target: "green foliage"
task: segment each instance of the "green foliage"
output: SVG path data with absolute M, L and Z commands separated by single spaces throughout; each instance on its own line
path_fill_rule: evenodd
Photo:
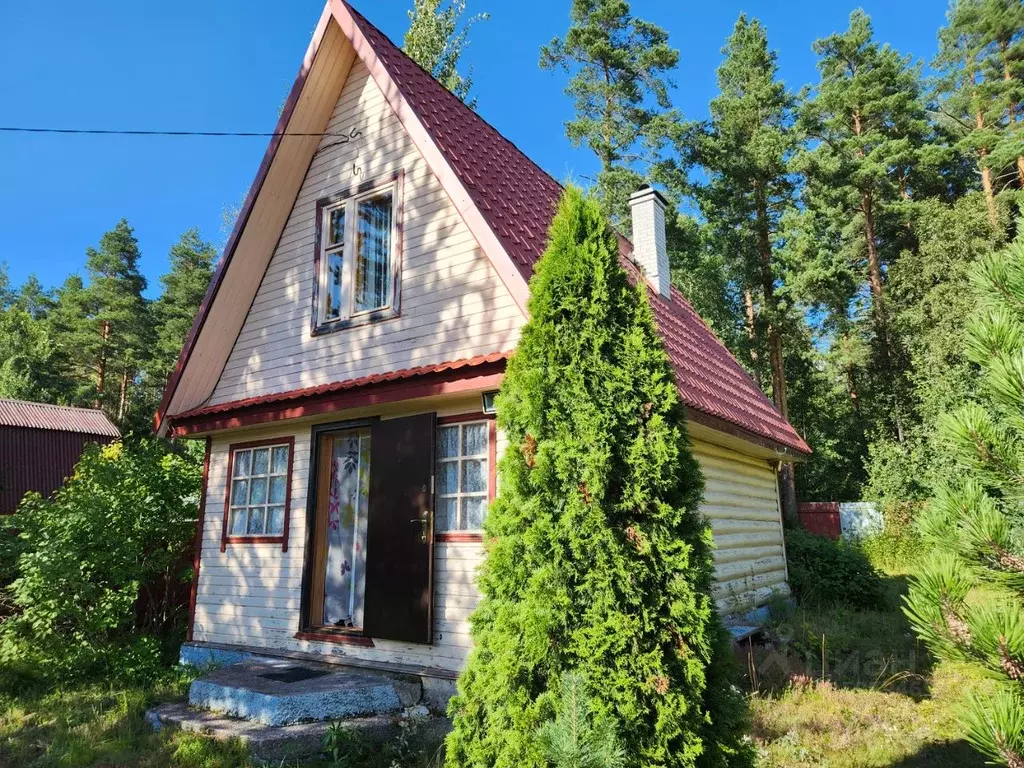
M 216 250 L 209 242 L 203 241 L 197 229 L 193 228 L 182 234 L 179 240 L 171 249 L 169 255 L 171 271 L 159 278 L 164 290 L 152 307 L 156 331 L 155 347 L 147 364 L 147 371 L 157 387 L 161 387 L 176 363 L 183 344 L 211 280 L 216 259 Z
M 786 531 L 786 552 L 790 587 L 797 600 L 802 604 L 821 606 L 839 604 L 858 609 L 875 609 L 887 599 L 881 578 L 858 545 L 844 540 L 834 540 L 799 529 Z
M 469 33 L 472 25 L 489 17 L 486 13 L 477 14 L 463 21 L 467 0 L 414 0 L 414 8 L 408 12 L 410 25 L 405 35 L 403 50 L 415 61 L 457 97 L 473 109 L 476 105 L 476 98 L 469 99 L 469 93 L 472 87 L 472 67 L 463 75 L 458 72 L 459 61 L 469 44 Z
M 592 694 L 593 716 L 607 722 L 627 748 L 627 766 L 742 765 L 749 756 L 737 726 L 743 716 L 723 667 L 730 653 L 709 595 L 711 574 L 710 531 L 697 511 L 703 481 L 689 448 L 675 382 L 642 288 L 631 287 L 617 259 L 616 241 L 596 202 L 571 187 L 563 198 L 551 228 L 549 245 L 532 278 L 528 320 L 504 379 L 498 403 L 499 424 L 509 441 L 499 465 L 499 493 L 484 524 L 490 545 L 478 580 L 483 597 L 471 620 L 474 646 L 450 709 L 455 727 L 447 742 L 449 765 L 540 766 L 546 761 L 535 732 L 543 723 L 559 716 L 559 683 L 567 670 L 578 674 Z
M 918 519 L 918 530 L 934 553 L 914 575 L 905 610 L 917 633 L 939 658 L 969 662 L 1001 682 L 1000 694 L 986 698 L 971 698 L 966 704 L 965 726 L 971 743 L 996 762 L 1012 766 L 1024 763 L 1020 725 L 1024 720 L 1024 535 L 1024 388 L 1024 238 L 980 260 L 971 271 L 976 309 L 967 324 L 966 355 L 982 369 L 977 399 L 940 418 L 938 431 L 956 465 L 942 480 L 926 512 Z M 984 584 L 998 593 L 1000 599 L 983 603 L 971 602 L 972 591 Z
M 626 763 L 625 753 L 617 739 L 615 729 L 610 723 L 596 720 L 584 679 L 578 673 L 567 672 L 561 678 L 557 717 L 543 724 L 538 730 L 537 737 L 545 760 L 554 768 L 622 768 Z
M 134 444 L 87 448 L 72 476 L 50 501 L 29 493 L 8 524 L 19 533 L 15 540 L 5 538 L 2 561 L 7 572 L 14 557 L 17 577 L 8 589 L 17 612 L 0 625 L 0 659 L 6 665 L 26 667 L 47 678 L 64 679 L 99 673 L 129 678 L 145 678 L 163 661 L 164 653 L 179 641 L 185 618 L 180 600 L 175 600 L 190 575 L 189 548 L 194 532 L 201 477 L 200 459 L 194 451 L 170 452 L 160 441 L 140 441 Z
M 668 74 L 678 64 L 679 52 L 669 45 L 667 32 L 651 22 L 633 16 L 626 0 L 572 0 L 570 15 L 571 25 L 564 38 L 555 38 L 541 49 L 540 66 L 545 69 L 559 68 L 573 73 L 565 92 L 574 102 L 575 118 L 566 124 L 567 135 L 574 146 L 587 146 L 602 163 L 596 187 L 607 214 L 625 230 L 629 229 L 627 210 L 628 197 L 643 183 L 643 174 L 637 167 L 649 166 L 657 157 L 663 145 L 678 128 L 679 115 L 671 107 L 669 93 L 672 83 Z

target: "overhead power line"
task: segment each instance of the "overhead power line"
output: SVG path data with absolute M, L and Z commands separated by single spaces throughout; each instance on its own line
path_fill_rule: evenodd
M 0 133 L 54 134 L 73 135 L 147 136 L 168 136 L 172 137 L 185 136 L 210 137 L 303 137 L 348 136 L 352 138 L 349 133 L 262 132 L 216 131 L 192 131 L 101 129 L 61 128 L 11 126 L 0 126 Z

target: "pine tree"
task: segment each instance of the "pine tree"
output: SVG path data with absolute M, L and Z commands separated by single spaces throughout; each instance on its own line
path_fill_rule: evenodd
M 408 12 L 410 25 L 405 35 L 403 49 L 408 55 L 457 97 L 473 109 L 476 105 L 476 98 L 470 99 L 469 94 L 472 87 L 472 66 L 463 77 L 458 70 L 459 62 L 469 44 L 468 36 L 472 25 L 489 17 L 486 13 L 477 14 L 463 21 L 467 0 L 414 0 L 414 8 Z
M 52 298 L 50 294 L 42 285 L 35 274 L 31 274 L 19 289 L 14 304 L 37 320 L 43 318 L 49 310 L 52 304 Z
M 1018 0 L 959 0 L 954 2 L 947 16 L 948 25 L 939 31 L 939 52 L 932 64 L 940 73 L 935 86 L 945 124 L 958 138 L 956 145 L 964 153 L 975 158 L 988 208 L 989 224 L 995 232 L 999 226 L 996 195 L 1007 176 L 1015 177 L 1018 186 L 1024 186 L 1024 127 L 1022 114 L 1024 102 L 1024 8 Z
M 88 248 L 86 255 L 86 268 L 91 280 L 85 290 L 92 333 L 85 337 L 86 344 L 80 351 L 91 365 L 95 373 L 96 407 L 102 407 L 120 423 L 125 419 L 138 375 L 152 342 L 152 326 L 147 303 L 142 294 L 146 287 L 146 281 L 139 269 L 140 250 L 132 229 L 124 219 L 101 237 L 98 249 Z
M 161 388 L 173 368 L 211 280 L 217 255 L 214 246 L 201 238 L 198 230 L 194 228 L 186 231 L 171 249 L 169 255 L 171 270 L 159 279 L 164 289 L 152 308 L 155 325 L 155 345 L 147 367 L 147 371 L 154 386 Z
M 699 196 L 702 208 L 743 287 L 751 360 L 756 368 L 762 358 L 768 361 L 772 398 L 784 418 L 789 416 L 783 340 L 784 308 L 777 293 L 782 271 L 777 252 L 783 239 L 782 217 L 795 209 L 795 180 L 788 166 L 800 142 L 795 126 L 795 98 L 777 78 L 776 54 L 768 49 L 767 35 L 760 22 L 741 14 L 722 52 L 727 57 L 718 70 L 719 93 L 710 104 L 711 118 L 697 138 L 696 155 L 710 180 Z M 795 520 L 796 500 L 792 465 L 786 465 L 781 477 L 786 515 Z
M 82 279 L 79 275 L 73 274 L 66 279 L 64 283 L 55 293 L 52 306 L 45 320 L 45 327 L 53 345 L 52 366 L 69 382 L 66 397 L 67 404 L 88 407 L 96 402 L 96 386 L 93 362 L 85 352 L 95 342 L 95 330 L 90 318 L 90 301 Z
M 40 402 L 64 402 L 68 383 L 61 379 L 60 372 L 54 364 L 54 355 L 52 342 L 42 323 L 20 307 L 14 306 L 0 312 L 0 397 Z
M 806 177 L 801 227 L 806 231 L 793 250 L 807 281 L 833 308 L 835 326 L 850 331 L 846 316 L 864 286 L 870 299 L 870 326 L 874 354 L 871 367 L 880 402 L 877 412 L 887 414 L 891 428 L 903 439 L 905 396 L 899 343 L 893 337 L 885 287 L 886 271 L 912 237 L 907 207 L 919 186 L 929 182 L 922 177 L 921 149 L 930 131 L 921 97 L 919 68 L 889 47 L 875 42 L 869 17 L 859 10 L 851 14 L 849 30 L 815 42 L 821 79 L 812 97 L 802 103 L 800 125 L 815 143 L 799 155 L 796 166 Z
M 16 296 L 11 284 L 8 265 L 6 261 L 0 261 L 0 311 L 7 309 L 14 301 Z
M 556 38 L 542 48 L 540 63 L 543 69 L 561 68 L 573 73 L 565 92 L 574 100 L 576 117 L 566 124 L 567 135 L 574 146 L 586 145 L 594 152 L 601 164 L 597 187 L 606 212 L 621 229 L 628 231 L 628 196 L 644 182 L 644 172 L 655 160 L 664 144 L 677 130 L 680 115 L 670 107 L 669 90 L 672 84 L 668 74 L 678 64 L 678 51 L 668 45 L 668 33 L 656 25 L 633 16 L 626 0 L 572 0 L 570 28 L 563 39 Z
M 916 631 L 939 658 L 971 662 L 999 681 L 998 691 L 990 697 L 968 699 L 965 717 L 965 733 L 973 745 L 998 763 L 1016 768 L 1024 767 L 1024 537 L 1024 290 L 1024 240 L 1020 239 L 1005 250 L 983 259 L 972 271 L 977 309 L 968 324 L 966 350 L 982 372 L 980 398 L 941 418 L 938 430 L 953 452 L 956 467 L 940 485 L 926 515 L 919 522 L 921 532 L 935 550 L 931 560 L 913 577 L 905 609 Z M 985 602 L 968 600 L 970 591 L 980 583 L 997 591 L 999 598 Z
M 537 730 L 560 715 L 560 682 L 565 672 L 578 673 L 592 696 L 593 714 L 626 749 L 626 766 L 745 765 L 750 757 L 742 739 L 742 707 L 723 667 L 731 653 L 709 594 L 712 568 L 710 530 L 696 509 L 702 494 L 702 476 L 690 450 L 674 376 L 662 346 L 643 287 L 631 287 L 617 257 L 618 245 L 598 202 L 569 187 L 551 226 L 549 245 L 532 278 L 528 320 L 507 371 L 498 400 L 499 426 L 509 441 L 499 465 L 499 493 L 484 524 L 489 548 L 479 579 L 482 599 L 471 620 L 474 646 L 450 709 L 455 725 L 447 744 L 449 766 L 544 766 L 545 760 Z

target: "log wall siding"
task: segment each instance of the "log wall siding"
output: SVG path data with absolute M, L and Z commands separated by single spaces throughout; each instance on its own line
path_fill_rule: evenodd
M 745 456 L 733 450 L 695 440 L 692 447 L 705 478 L 705 497 L 700 509 L 710 521 L 714 537 L 715 580 L 711 590 L 722 615 L 741 614 L 764 605 L 776 594 L 789 595 L 779 499 L 775 473 L 768 461 Z
M 324 136 L 310 166 L 266 272 L 210 401 L 217 403 L 514 348 L 524 317 L 492 266 L 363 65 L 355 61 L 327 127 L 327 134 L 361 133 L 361 137 L 340 144 L 338 135 Z M 401 317 L 315 336 L 310 334 L 316 201 L 364 182 L 384 178 L 404 169 L 404 210 L 402 221 Z

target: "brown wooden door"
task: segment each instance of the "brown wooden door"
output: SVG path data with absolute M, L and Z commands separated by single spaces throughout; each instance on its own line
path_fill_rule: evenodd
M 435 413 L 374 422 L 371 435 L 371 462 L 367 546 L 366 586 L 364 632 L 369 637 L 429 644 L 432 638 L 432 591 L 433 501 L 431 488 L 433 471 Z

